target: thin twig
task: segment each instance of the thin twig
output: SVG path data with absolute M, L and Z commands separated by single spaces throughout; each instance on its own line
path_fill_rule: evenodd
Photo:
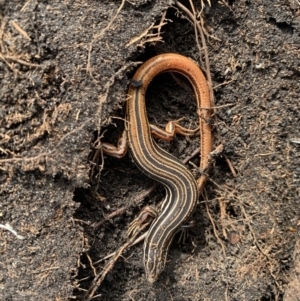
M 212 106 L 214 106 L 214 98 L 212 85 L 212 81 L 210 69 L 210 65 L 208 55 L 206 42 L 203 31 L 197 20 L 195 15 L 189 11 L 186 7 L 176 0 L 175 1 L 175 5 L 181 10 L 193 21 L 197 28 L 200 35 L 202 44 L 203 46 L 204 47 L 200 48 L 204 50 L 205 64 L 205 70 L 207 78 L 208 86 L 209 86 L 211 102 Z
M 216 157 L 220 156 L 220 155 L 223 151 L 223 145 L 221 144 L 215 148 L 212 152 L 210 152 L 207 165 L 205 166 L 203 170 L 200 170 L 193 162 L 189 162 L 193 167 L 199 170 L 201 176 L 198 178 L 197 182 L 198 190 L 199 194 L 201 194 L 204 188 L 204 185 L 206 181 L 208 178 L 207 172 L 210 168 L 215 160 Z
M 141 201 L 142 200 L 151 193 L 153 192 L 157 185 L 156 182 L 154 185 L 140 193 L 135 197 L 134 198 L 132 202 L 126 206 L 120 208 L 106 216 L 104 219 L 91 226 L 94 228 L 98 228 L 102 225 L 107 221 L 113 218 L 122 214 L 131 206 L 132 206 L 132 203 L 136 203 L 135 204 Z
M 41 65 L 30 63 L 18 58 L 14 57 L 15 56 L 3 55 L 4 58 L 8 60 L 11 60 L 23 65 L 30 67 L 39 68 L 43 68 L 43 66 Z
M 205 198 L 206 202 L 205 202 L 207 213 L 212 225 L 214 234 L 216 238 L 220 245 L 221 245 L 224 257 L 226 257 L 226 251 L 225 246 L 219 237 L 214 221 L 209 211 L 208 205 L 207 202 L 208 204 L 208 199 L 206 193 L 205 194 Z
M 231 162 L 227 156 L 225 154 L 224 157 L 229 168 L 233 176 L 233 177 L 237 177 L 237 174 Z
M 194 150 L 194 151 L 191 155 L 187 157 L 183 160 L 181 161 L 185 164 L 186 164 L 193 158 L 197 155 L 198 155 L 200 151 L 200 147 L 198 147 L 198 148 Z
M 22 236 L 17 233 L 12 227 L 12 226 L 7 223 L 5 225 L 1 224 L 0 223 L 0 228 L 7 230 L 16 236 L 17 238 L 22 240 L 26 238 Z
M 93 298 L 96 291 L 99 287 L 111 269 L 112 269 L 119 258 L 126 249 L 130 247 L 135 240 L 138 235 L 147 227 L 148 227 L 149 223 L 147 223 L 137 230 L 136 234 L 134 235 L 124 244 L 119 249 L 115 254 L 113 258 L 109 261 L 100 273 L 96 276 L 87 292 L 83 298 L 83 300 L 88 301 L 89 301 Z
M 128 247 L 130 247 L 134 246 L 144 240 L 148 233 L 148 231 L 147 231 L 137 238 L 136 239 L 135 241 L 131 243 Z M 118 252 L 116 251 L 114 252 L 109 254 L 95 262 L 94 265 L 96 265 L 114 256 Z
M 24 38 L 30 41 L 31 41 L 31 39 L 25 30 L 23 29 L 22 28 L 17 22 L 13 21 L 10 22 L 10 23 Z

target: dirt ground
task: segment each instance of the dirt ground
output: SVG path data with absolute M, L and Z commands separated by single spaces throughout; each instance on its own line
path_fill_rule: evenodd
M 197 47 L 194 24 L 171 0 L 89 1 L 1 0 L 0 5 L 0 205 L 0 300 L 10 301 L 21 300 L 89 300 L 86 294 L 97 274 L 102 273 L 108 260 L 99 261 L 126 243 L 128 225 L 145 205 L 158 203 L 164 196 L 164 189 L 159 185 L 143 199 L 144 193 L 155 184 L 137 169 L 128 155 L 121 160 L 97 154 L 99 138 L 115 143 L 123 128 L 124 106 L 129 80 L 140 63 L 157 54 L 168 52 L 180 53 L 195 60 L 203 67 L 203 49 Z M 206 2 L 200 19 L 205 32 L 216 108 L 212 122 L 215 147 L 224 144 L 224 152 L 216 161 L 210 172 L 210 177 L 193 217 L 196 223 L 185 243 L 173 240 L 165 270 L 153 286 L 145 278 L 141 243 L 126 250 L 109 272 L 93 296 L 93 300 L 228 300 L 293 301 L 300 300 L 300 236 L 299 232 L 300 184 L 300 2 L 296 0 L 223 0 Z M 197 118 L 194 97 L 189 85 L 169 73 L 154 79 L 147 93 L 147 109 L 150 121 L 161 125 L 184 116 L 187 125 L 196 126 Z M 161 146 L 180 159 L 188 158 L 199 145 L 199 136 L 190 138 L 178 137 L 172 143 L 158 142 Z M 196 155 L 186 166 L 194 172 L 200 160 Z M 200 11 L 202 1 L 194 0 L 195 10 Z M 191 10 L 190 2 L 181 0 L 182 4 Z M 15 234 L 7 230 L 7 223 L 15 230 Z M 115 217 L 104 218 L 115 213 Z

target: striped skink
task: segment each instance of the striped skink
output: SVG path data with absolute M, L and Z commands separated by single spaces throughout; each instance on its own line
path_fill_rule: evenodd
M 209 122 L 211 111 L 209 91 L 205 77 L 197 65 L 191 60 L 181 55 L 172 53 L 167 53 L 153 57 L 142 65 L 136 72 L 129 86 L 127 104 L 126 129 L 130 152 L 136 164 L 146 175 L 163 184 L 166 190 L 166 197 L 161 207 L 159 214 L 150 227 L 144 243 L 144 264 L 147 278 L 150 282 L 154 282 L 165 267 L 166 259 L 170 245 L 175 234 L 178 230 L 190 217 L 196 206 L 199 194 L 202 190 L 207 177 L 204 173 L 197 181 L 185 165 L 176 158 L 159 147 L 151 137 L 152 133 L 161 138 L 169 139 L 176 132 L 185 134 L 184 128 L 175 123 L 164 133 L 161 129 L 158 133 L 155 127 L 149 124 L 146 112 L 145 95 L 148 86 L 155 76 L 165 72 L 172 72 L 181 74 L 191 83 L 196 97 L 200 128 L 201 149 L 200 153 L 201 157 L 200 170 L 204 170 L 208 164 L 208 160 L 212 147 L 212 136 Z M 113 155 L 112 147 L 107 144 L 103 144 L 103 151 Z M 122 145 L 122 150 L 126 149 L 123 142 L 118 144 Z

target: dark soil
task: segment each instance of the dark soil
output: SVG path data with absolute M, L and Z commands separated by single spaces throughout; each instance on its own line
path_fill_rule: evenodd
M 122 120 L 129 80 L 140 63 L 157 54 L 168 52 L 182 53 L 200 63 L 194 27 L 168 0 L 129 0 L 119 10 L 122 1 L 74 1 L 12 0 L 0 2 L 0 224 L 9 224 L 22 238 L 0 227 L 0 300 L 80 300 L 91 285 L 96 273 L 102 272 L 105 262 L 95 263 L 118 249 L 127 241 L 127 227 L 144 205 L 157 203 L 164 198 L 164 190 L 160 185 L 142 201 L 138 196 L 155 184 L 135 167 L 129 155 L 120 160 L 106 156 L 96 156 L 100 138 L 115 144 L 124 127 Z M 214 146 L 224 144 L 224 153 L 216 162 L 210 173 L 210 179 L 193 217 L 197 222 L 185 243 L 180 243 L 175 239 L 170 250 L 165 270 L 153 286 L 147 281 L 144 274 L 142 243 L 124 252 L 98 289 L 93 300 L 286 300 L 300 300 L 300 239 L 299 235 L 300 175 L 300 2 L 296 0 L 222 0 L 207 4 L 203 16 L 215 96 L 216 113 L 213 120 Z M 195 126 L 197 121 L 195 101 L 190 87 L 180 78 L 165 74 L 153 81 L 147 95 L 147 106 L 150 122 L 164 126 L 168 121 L 185 117 L 186 125 Z M 159 144 L 180 159 L 190 156 L 199 145 L 199 137 L 189 138 L 178 137 L 172 142 Z M 161 29 L 161 40 L 145 35 L 147 29 L 159 23 L 167 8 L 166 23 Z M 95 223 L 124 206 L 126 210 L 95 228 Z M 195 8 L 200 9 L 201 1 L 194 0 Z M 230 172 L 229 160 L 237 175 Z M 191 160 L 196 165 L 200 165 L 197 157 Z M 181 2 L 190 9 L 189 1 Z M 154 27 L 149 33 L 158 33 Z M 194 172 L 193 165 L 186 164 Z

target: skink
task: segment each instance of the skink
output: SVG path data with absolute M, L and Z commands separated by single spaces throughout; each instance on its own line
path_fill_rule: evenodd
M 149 124 L 146 112 L 145 97 L 147 88 L 154 77 L 165 72 L 172 72 L 181 74 L 191 83 L 196 97 L 200 128 L 201 149 L 200 153 L 201 157 L 200 170 L 204 170 L 208 166 L 209 155 L 212 149 L 212 136 L 209 122 L 211 111 L 209 91 L 205 77 L 197 65 L 191 60 L 181 55 L 172 53 L 167 53 L 153 57 L 142 65 L 135 73 L 128 90 L 126 126 L 130 152 L 136 164 L 146 175 L 163 184 L 166 190 L 166 196 L 158 216 L 152 224 L 144 241 L 144 263 L 147 279 L 153 283 L 164 269 L 169 248 L 175 234 L 178 230 L 190 217 L 196 206 L 199 194 L 203 189 L 207 176 L 203 173 L 197 181 L 189 170 L 176 158 L 159 147 L 152 138 L 151 133 L 156 129 Z M 165 138 L 177 131 L 184 135 L 184 129 L 175 124 L 173 129 L 168 129 L 172 133 L 155 132 L 158 137 Z M 103 148 L 105 152 L 111 153 L 111 149 L 105 144 Z

